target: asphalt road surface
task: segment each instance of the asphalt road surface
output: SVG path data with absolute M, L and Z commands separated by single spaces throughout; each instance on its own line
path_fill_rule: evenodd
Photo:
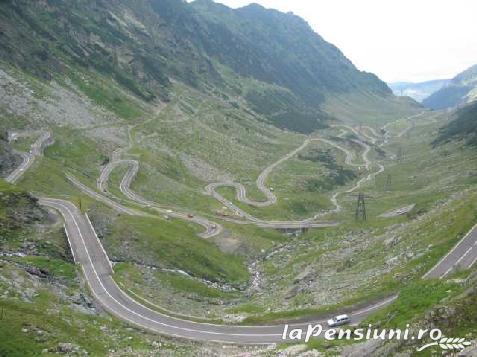
M 104 167 L 97 182 L 98 189 L 103 192 L 107 192 L 107 182 L 111 173 L 115 167 L 122 164 L 128 165 L 128 169 L 120 183 L 120 190 L 127 198 L 143 207 L 153 209 L 172 218 L 177 218 L 189 221 L 203 226 L 206 230 L 199 235 L 204 238 L 210 238 L 222 232 L 223 228 L 220 224 L 213 222 L 206 218 L 191 213 L 181 212 L 177 208 L 169 209 L 146 199 L 133 191 L 130 187 L 139 169 L 139 162 L 135 160 L 124 160 L 116 159 Z M 215 191 L 216 186 L 213 184 L 206 186 L 206 193 L 211 195 L 235 213 L 238 218 L 245 218 L 248 222 L 232 218 L 223 217 L 221 219 L 239 224 L 248 224 L 253 223 L 263 228 L 282 229 L 320 228 L 337 226 L 338 222 L 317 222 L 312 219 L 293 221 L 268 221 L 257 218 L 249 214 L 226 199 Z M 71 181 L 84 192 L 96 199 L 99 200 L 122 213 L 127 208 L 79 183 L 76 179 L 70 177 Z M 246 197 L 246 189 L 242 184 L 227 184 L 232 185 L 242 192 L 243 197 Z M 278 161 L 282 162 L 289 158 L 308 144 L 308 141 L 298 149 Z M 264 187 L 264 180 L 268 174 L 262 173 L 256 183 L 261 182 L 260 185 Z M 269 172 L 271 167 L 276 167 L 278 163 L 274 164 L 263 171 Z M 218 186 L 224 185 L 219 182 Z M 268 192 L 275 197 L 271 191 Z
M 444 278 L 454 271 L 459 270 L 463 270 L 471 268 L 477 262 L 477 225 L 475 225 L 453 249 L 446 255 L 442 258 L 440 262 L 429 271 L 423 278 Z
M 282 336 L 284 325 L 256 326 L 237 326 L 200 323 L 168 316 L 145 307 L 122 291 L 114 281 L 112 277 L 113 269 L 110 261 L 98 238 L 88 217 L 80 212 L 73 203 L 63 200 L 48 198 L 41 198 L 39 203 L 61 213 L 65 222 L 65 229 L 75 262 L 80 265 L 91 291 L 97 302 L 113 315 L 131 324 L 156 333 L 196 340 L 243 344 L 266 344 L 283 342 Z M 471 267 L 477 262 L 477 224 L 465 237 L 424 276 L 424 278 L 444 278 L 457 269 L 466 269 Z M 393 302 L 398 296 L 391 296 L 386 298 L 352 310 L 344 310 L 351 318 L 351 323 L 356 324 L 375 311 Z M 32 146 L 31 157 L 26 164 L 22 164 L 21 174 L 29 167 L 36 156 L 40 155 L 45 144 L 51 138 L 45 134 Z M 303 322 L 290 324 L 290 328 L 301 328 L 306 330 L 308 324 L 322 324 L 326 330 L 325 316 Z M 133 168 L 123 180 L 121 184 L 126 191 L 137 171 L 137 167 L 133 164 Z M 109 205 L 118 204 L 83 185 L 94 198 L 102 200 Z M 125 214 L 144 214 L 119 205 L 118 209 L 126 209 Z M 378 171 L 369 175 L 376 175 L 385 168 L 381 167 Z M 281 222 L 268 222 L 275 225 Z M 76 180 L 77 185 L 83 184 Z M 368 179 L 372 176 L 368 176 L 363 179 Z
M 120 191 L 130 200 L 144 208 L 150 208 L 163 215 L 172 218 L 177 218 L 195 223 L 205 228 L 205 231 L 198 235 L 203 238 L 210 238 L 219 234 L 223 231 L 223 227 L 219 224 L 211 221 L 206 218 L 197 215 L 190 212 L 182 212 L 176 208 L 172 209 L 163 207 L 156 203 L 148 200 L 131 190 L 130 186 L 136 175 L 139 169 L 139 162 L 136 160 L 123 160 L 116 158 L 107 165 L 104 166 L 97 181 L 97 189 L 104 193 L 107 193 L 107 182 L 112 171 L 119 165 L 127 165 L 128 169 L 121 181 L 120 186 Z M 103 202 L 106 200 L 109 201 L 109 206 L 113 208 L 111 202 L 118 203 L 102 195 L 95 192 L 87 187 L 79 187 L 84 192 L 90 191 L 90 197 L 94 192 L 94 195 L 100 197 Z M 119 204 L 119 209 L 126 208 Z
M 323 211 L 307 219 L 292 221 L 269 221 L 260 219 L 248 213 L 218 193 L 217 188 L 227 186 L 236 188 L 236 197 L 238 201 L 257 207 L 265 207 L 276 203 L 277 199 L 272 190 L 265 185 L 265 181 L 271 172 L 282 163 L 291 158 L 308 146 L 312 141 L 320 141 L 346 153 L 345 163 L 351 166 L 364 166 L 368 171 L 372 165 L 368 157 L 370 146 L 359 140 L 351 140 L 363 147 L 362 158 L 364 164 L 353 163 L 354 155 L 351 151 L 329 140 L 321 138 L 309 138 L 304 141 L 302 145 L 288 153 L 262 171 L 256 181 L 257 188 L 267 197 L 266 201 L 254 201 L 247 198 L 246 188 L 241 183 L 229 182 L 221 182 L 209 184 L 205 189 L 206 194 L 210 195 L 220 202 L 234 213 L 235 217 L 223 216 L 223 220 L 239 224 L 255 224 L 260 227 L 265 228 L 291 230 L 315 228 L 335 227 L 340 223 L 334 222 L 316 221 L 321 217 L 330 213 L 338 212 L 342 209 L 338 202 L 339 195 L 355 191 L 365 182 L 384 171 L 384 167 L 380 164 L 378 171 L 371 173 L 362 179 L 353 187 L 342 192 L 335 193 L 331 198 L 334 209 Z M 111 173 L 118 165 L 125 164 L 129 167 L 120 184 L 120 190 L 128 199 L 146 208 L 151 208 L 170 217 L 191 221 L 204 227 L 206 231 L 199 235 L 204 238 L 210 238 L 221 233 L 223 229 L 222 225 L 212 222 L 206 218 L 189 213 L 181 212 L 176 208 L 172 210 L 144 198 L 131 190 L 130 186 L 136 176 L 139 169 L 139 162 L 135 160 L 124 160 L 120 159 L 122 148 L 113 153 L 111 162 L 103 168 L 97 181 L 97 187 L 100 192 L 106 193 L 108 180 Z M 102 202 L 121 213 L 134 214 L 134 211 L 87 187 L 74 178 L 69 176 L 70 181 L 91 197 Z M 354 128 L 347 126 L 341 127 L 360 135 Z
M 99 240 L 87 216 L 82 214 L 71 202 L 56 199 L 42 198 L 40 204 L 55 209 L 61 213 L 65 221 L 65 228 L 75 261 L 81 265 L 87 282 L 96 300 L 108 311 L 115 316 L 127 322 L 150 331 L 162 334 L 197 340 L 244 344 L 266 344 L 283 342 L 282 337 L 284 325 L 256 326 L 241 326 L 219 325 L 193 322 L 168 316 L 149 309 L 133 299 L 120 289 L 112 278 L 112 269 L 110 261 Z M 471 267 L 477 259 L 477 224 L 449 254 L 444 257 L 424 278 L 442 278 L 446 276 L 457 266 L 465 268 Z M 392 296 L 355 310 L 347 311 L 353 323 L 358 323 L 373 312 L 391 303 L 397 296 Z M 289 325 L 295 328 L 301 328 L 305 329 L 308 324 L 321 324 L 325 326 L 326 318 L 322 317 L 304 322 Z
M 337 198 L 342 194 L 352 192 L 360 188 L 362 184 L 384 171 L 384 167 L 380 164 L 378 171 L 369 174 L 357 182 L 355 186 L 342 192 L 336 193 L 330 198 L 335 208 L 317 213 L 313 217 L 297 221 L 268 221 L 260 219 L 248 213 L 227 199 L 217 192 L 217 188 L 227 186 L 236 188 L 236 199 L 241 202 L 254 206 L 263 207 L 276 203 L 277 199 L 273 192 L 265 186 L 265 182 L 268 176 L 278 165 L 291 158 L 308 146 L 312 141 L 319 141 L 324 143 L 344 152 L 346 156 L 345 163 L 351 166 L 363 166 L 369 170 L 371 166 L 371 162 L 368 157 L 370 150 L 370 146 L 361 141 L 353 140 L 364 148 L 362 155 L 364 164 L 359 164 L 353 163 L 354 157 L 353 153 L 345 148 L 329 140 L 321 138 L 311 138 L 306 140 L 300 147 L 287 154 L 261 172 L 256 182 L 258 189 L 267 196 L 267 201 L 258 202 L 248 199 L 246 193 L 246 189 L 241 183 L 229 182 L 221 182 L 209 184 L 205 189 L 206 193 L 210 195 L 227 207 L 239 217 L 254 223 L 263 228 L 290 229 L 334 227 L 339 224 L 336 222 L 317 222 L 317 219 L 331 213 L 340 212 L 341 208 Z M 229 219 L 225 219 L 236 223 L 240 223 L 240 221 Z M 342 127 L 351 130 L 346 125 Z
M 290 159 L 309 145 L 312 141 L 320 141 L 346 153 L 345 163 L 351 166 L 365 166 L 368 171 L 372 165 L 368 157 L 371 148 L 365 142 L 358 140 L 352 140 L 364 148 L 362 155 L 363 164 L 353 163 L 354 155 L 351 151 L 329 140 L 322 138 L 310 138 L 305 140 L 303 144 L 285 155 L 262 171 L 256 181 L 257 188 L 267 197 L 266 201 L 254 201 L 247 198 L 246 188 L 240 183 L 230 182 L 221 182 L 209 184 L 205 189 L 205 193 L 212 196 L 233 212 L 235 216 L 224 216 L 220 219 L 238 224 L 254 224 L 263 228 L 289 230 L 334 227 L 340 224 L 332 221 L 318 221 L 318 219 L 328 214 L 341 211 L 341 207 L 338 202 L 339 195 L 357 190 L 365 182 L 384 171 L 384 167 L 378 163 L 379 170 L 369 174 L 357 182 L 355 186 L 342 192 L 336 193 L 330 198 L 335 208 L 323 211 L 307 219 L 291 221 L 269 221 L 258 218 L 248 213 L 218 193 L 217 188 L 225 186 L 235 187 L 237 200 L 253 206 L 264 207 L 277 203 L 277 198 L 270 188 L 266 187 L 265 182 L 270 173 L 283 162 Z M 96 192 L 83 184 L 73 177 L 68 175 L 69 180 L 90 197 L 102 202 L 120 213 L 136 215 L 146 215 L 129 208 L 106 196 L 109 177 L 114 168 L 122 164 L 128 165 L 128 170 L 125 174 L 120 184 L 120 190 L 128 199 L 145 208 L 150 208 L 169 217 L 183 219 L 203 226 L 206 230 L 198 235 L 204 238 L 210 238 L 219 234 L 223 231 L 223 227 L 219 224 L 192 213 L 182 212 L 177 208 L 169 209 L 146 199 L 134 192 L 130 187 L 139 169 L 139 162 L 135 160 L 120 160 L 121 153 L 127 149 L 119 149 L 113 153 L 111 161 L 108 165 L 104 166 L 97 181 L 97 188 L 101 193 Z M 346 129 L 357 133 L 355 129 L 348 126 L 340 126 Z
M 238 326 L 201 323 L 171 317 L 152 310 L 142 305 L 130 297 L 118 287 L 112 278 L 112 268 L 109 260 L 87 216 L 82 214 L 72 203 L 62 200 L 47 198 L 41 198 L 40 203 L 45 206 L 52 208 L 60 212 L 65 222 L 65 228 L 75 261 L 81 266 L 86 280 L 94 297 L 101 306 L 113 315 L 127 322 L 142 328 L 156 333 L 196 340 L 243 344 L 267 344 L 283 342 L 282 337 L 284 324 L 265 326 Z M 353 324 L 357 323 L 376 310 L 392 302 L 397 296 L 392 296 L 349 312 Z M 305 322 L 290 324 L 293 328 L 305 328 L 310 324 L 322 324 L 326 329 L 325 316 Z
M 52 145 L 53 141 L 49 132 L 43 132 L 37 140 L 32 145 L 29 153 L 19 153 L 22 157 L 22 163 L 12 172 L 4 179 L 10 183 L 14 183 L 18 181 L 27 170 L 31 167 L 35 160 L 38 156 L 42 155 L 43 149 L 48 145 Z M 29 136 L 26 134 L 17 133 L 13 133 L 9 135 L 9 140 L 14 140 L 19 137 Z M 32 131 L 32 135 L 34 134 Z

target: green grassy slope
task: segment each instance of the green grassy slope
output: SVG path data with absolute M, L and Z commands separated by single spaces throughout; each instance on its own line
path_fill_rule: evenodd
M 434 109 L 442 109 L 454 107 L 476 99 L 477 81 L 477 65 L 474 65 L 454 77 L 448 85 L 434 93 L 423 101 L 424 106 Z
M 473 146 L 477 145 L 477 102 L 475 102 L 459 109 L 453 116 L 453 120 L 441 128 L 438 136 L 434 142 L 435 145 L 454 140 L 463 140 L 468 144 Z

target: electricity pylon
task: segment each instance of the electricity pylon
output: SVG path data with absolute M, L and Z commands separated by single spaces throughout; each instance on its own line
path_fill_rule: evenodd
M 371 196 L 369 196 L 362 193 L 357 193 L 359 194 L 353 194 L 351 195 L 357 197 L 357 203 L 355 213 L 355 219 L 358 221 L 367 221 L 367 218 L 366 203 L 365 199 L 370 198 L 374 198 Z
M 357 204 L 355 214 L 355 218 L 358 222 L 358 220 L 366 221 L 367 219 L 366 207 L 365 200 L 365 196 L 361 193 L 359 193 L 358 196 Z
M 398 162 L 402 162 L 404 154 L 403 156 L 403 150 L 401 146 L 398 147 L 397 156 L 397 160 Z
M 386 179 L 385 186 L 385 191 L 391 191 L 392 185 L 392 178 L 391 174 L 388 174 Z

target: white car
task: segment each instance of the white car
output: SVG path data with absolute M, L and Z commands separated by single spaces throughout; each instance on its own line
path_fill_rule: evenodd
M 344 325 L 350 323 L 351 321 L 348 315 L 344 314 L 343 315 L 339 315 L 328 320 L 327 323 L 329 327 L 334 327 Z

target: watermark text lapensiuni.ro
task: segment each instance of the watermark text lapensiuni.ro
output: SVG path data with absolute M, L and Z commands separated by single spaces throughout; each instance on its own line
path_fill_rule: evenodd
M 383 329 L 373 328 L 372 324 L 367 327 L 346 328 L 324 328 L 321 324 L 309 325 L 305 329 L 301 328 L 291 328 L 288 324 L 284 326 L 282 337 L 284 341 L 308 342 L 311 338 L 324 338 L 329 341 L 340 340 L 356 341 L 377 340 L 415 340 L 422 342 L 422 346 L 417 348 L 417 351 L 421 351 L 431 347 L 438 347 L 444 350 L 455 351 L 459 351 L 472 344 L 464 338 L 455 337 L 445 337 L 440 329 L 419 329 L 416 331 L 410 329 L 409 323 L 405 329 Z

